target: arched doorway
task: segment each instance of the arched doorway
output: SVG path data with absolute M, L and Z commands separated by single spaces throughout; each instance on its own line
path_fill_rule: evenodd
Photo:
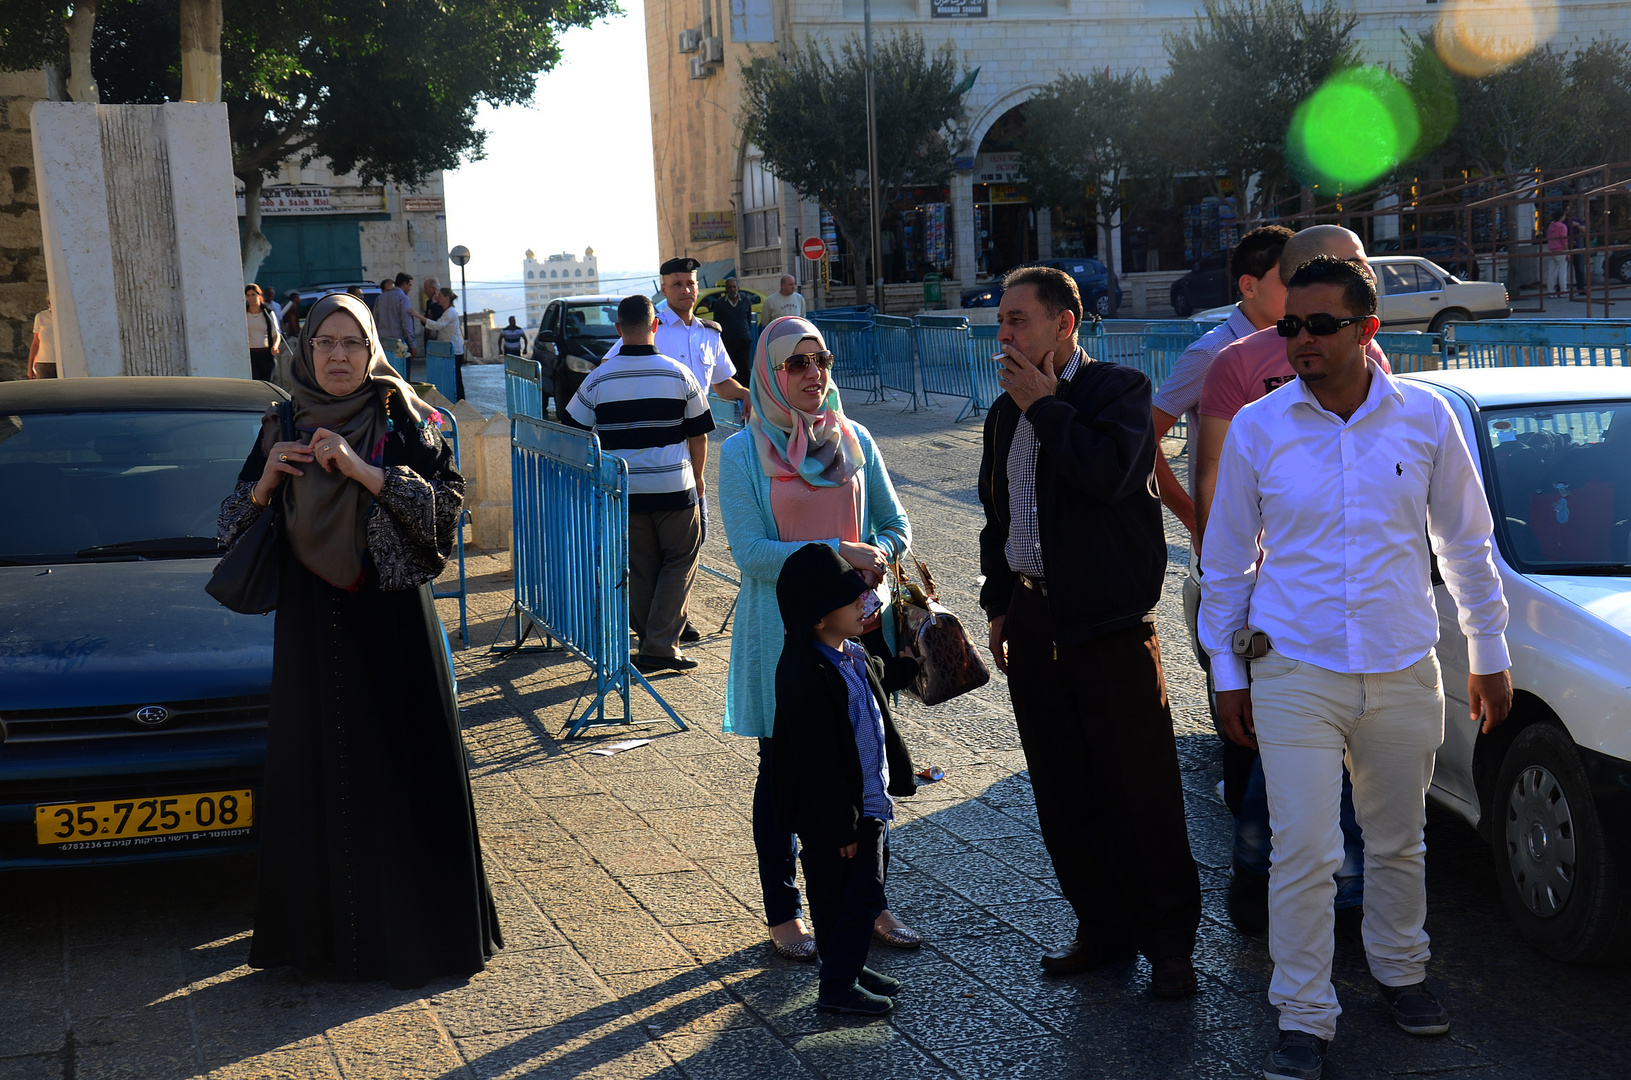
M 1018 165 L 1018 144 L 1025 131 L 1025 105 L 1021 103 L 1004 112 L 985 133 L 976 152 L 973 194 L 977 273 L 981 276 L 995 276 L 1023 263 L 1038 259 L 1037 211 L 1020 189 L 1022 178 Z

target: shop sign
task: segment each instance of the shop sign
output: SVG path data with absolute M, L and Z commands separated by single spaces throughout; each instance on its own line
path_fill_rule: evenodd
M 932 18 L 986 18 L 988 14 L 987 0 L 930 0 Z
M 689 226 L 690 240 L 694 242 L 722 241 L 735 239 L 735 216 L 733 211 L 714 211 L 692 212 L 689 215 Z
M 1021 192 L 1017 185 L 1001 184 L 992 184 L 989 190 L 991 203 L 1024 203 L 1030 201 Z
M 1010 184 L 1025 180 L 1020 168 L 1020 154 L 1016 150 L 1006 152 L 988 152 L 977 154 L 974 165 L 974 184 Z
M 325 214 L 338 212 L 331 202 L 329 187 L 270 187 L 263 189 L 260 199 L 260 211 L 262 215 L 314 214 Z M 238 195 L 238 212 L 241 216 L 245 212 L 243 194 Z
M 445 202 L 444 197 L 438 196 L 431 197 L 425 196 L 404 196 L 402 200 L 402 210 L 406 212 L 431 212 L 440 213 L 445 212 Z

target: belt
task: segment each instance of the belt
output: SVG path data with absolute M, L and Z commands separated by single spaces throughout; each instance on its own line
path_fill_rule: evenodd
M 1040 593 L 1045 597 L 1048 595 L 1047 586 L 1045 579 L 1039 578 L 1034 578 L 1019 572 L 1019 577 L 1022 583 L 1026 588 L 1034 590 Z

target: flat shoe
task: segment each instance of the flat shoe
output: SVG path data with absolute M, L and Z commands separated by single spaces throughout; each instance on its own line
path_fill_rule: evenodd
M 848 988 L 834 992 L 820 992 L 817 1001 L 817 1009 L 821 1011 L 873 1016 L 882 1016 L 891 1011 L 894 1005 L 892 998 L 871 993 L 853 982 Z
M 679 636 L 682 643 L 694 643 L 700 641 L 702 636 L 700 633 L 688 620 Z
M 636 654 L 632 659 L 633 665 L 643 673 L 648 673 L 666 670 L 685 671 L 692 670 L 700 665 L 697 660 L 678 654 L 672 657 L 647 656 L 642 654 Z
M 1194 995 L 1198 990 L 1198 979 L 1191 960 L 1186 957 L 1170 957 L 1152 961 L 1151 993 L 1154 997 L 1167 1000 L 1176 1000 Z
M 901 926 L 885 930 L 874 926 L 874 938 L 879 941 L 894 948 L 910 950 L 920 948 L 923 939 L 920 933 L 908 927 Z
M 774 951 L 779 955 L 787 959 L 800 962 L 810 962 L 815 960 L 818 954 L 817 944 L 813 938 L 808 938 L 788 943 L 778 942 L 773 936 L 770 941 Z
M 901 992 L 903 985 L 901 981 L 878 972 L 868 967 L 864 967 L 857 979 L 857 984 L 864 990 L 873 994 L 885 997 L 893 997 Z

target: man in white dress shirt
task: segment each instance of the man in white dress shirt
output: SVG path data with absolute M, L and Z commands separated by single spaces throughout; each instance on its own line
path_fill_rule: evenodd
M 1365 348 L 1378 329 L 1374 284 L 1356 264 L 1322 255 L 1301 267 L 1290 281 L 1281 332 L 1296 379 L 1239 411 L 1226 437 L 1203 555 L 1201 639 L 1212 659 L 1220 721 L 1230 739 L 1261 748 L 1274 837 L 1269 893 L 1270 1001 L 1280 1010 L 1280 1038 L 1265 1060 L 1264 1077 L 1318 1080 L 1340 1010 L 1331 981 L 1334 875 L 1344 856 L 1338 809 L 1345 752 L 1365 848 L 1366 890 L 1362 934 L 1369 965 L 1397 1025 L 1415 1035 L 1447 1032 L 1448 1015 L 1425 985 L 1425 795 L 1443 733 L 1444 699 L 1436 655 L 1438 619 L 1429 578 L 1431 553 L 1456 603 L 1469 650 L 1468 701 L 1486 733 L 1505 720 L 1512 698 L 1505 633 L 1508 611 L 1491 553 L 1492 518 L 1471 456 L 1447 403 L 1423 384 L 1395 379 L 1367 358 Z M 1231 646 L 1242 627 L 1266 634 L 1267 652 L 1251 664 Z

